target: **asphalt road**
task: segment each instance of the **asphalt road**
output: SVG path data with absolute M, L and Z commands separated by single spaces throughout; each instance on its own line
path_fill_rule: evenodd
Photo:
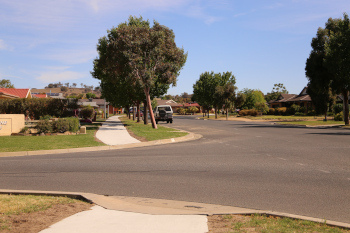
M 264 122 L 207 121 L 186 117 L 176 117 L 172 126 L 204 135 L 200 140 L 149 147 L 109 151 L 38 156 L 0 158 L 0 188 L 7 189 L 88 192 L 109 195 L 132 196 L 201 202 L 283 212 L 350 223 L 350 130 L 334 128 L 329 129 L 295 128 L 274 125 Z

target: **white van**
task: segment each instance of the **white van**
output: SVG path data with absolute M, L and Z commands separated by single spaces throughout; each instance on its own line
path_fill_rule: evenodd
M 154 110 L 154 115 L 156 123 L 158 124 L 159 121 L 166 121 L 168 124 L 169 122 L 172 123 L 173 121 L 173 111 L 170 105 L 158 105 Z

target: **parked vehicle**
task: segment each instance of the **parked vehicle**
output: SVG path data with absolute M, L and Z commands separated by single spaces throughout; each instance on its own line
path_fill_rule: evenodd
M 158 124 L 159 121 L 166 121 L 168 124 L 169 122 L 172 123 L 173 121 L 173 111 L 170 105 L 158 105 L 154 110 L 154 115 L 156 123 Z

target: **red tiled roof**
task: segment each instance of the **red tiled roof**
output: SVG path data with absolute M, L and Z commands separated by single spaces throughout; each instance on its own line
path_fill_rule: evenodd
M 10 95 L 17 96 L 19 98 L 27 98 L 30 92 L 30 90 L 28 89 L 24 89 L 8 88 L 0 88 L 0 93 L 2 93 Z
M 45 94 L 33 94 L 32 93 L 33 97 L 38 98 L 47 98 L 47 95 Z

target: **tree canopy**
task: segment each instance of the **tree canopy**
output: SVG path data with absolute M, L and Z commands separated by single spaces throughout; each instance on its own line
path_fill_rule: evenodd
M 280 94 L 288 94 L 288 92 L 286 88 L 282 83 L 277 83 L 279 84 L 274 84 L 274 86 L 271 92 L 267 93 L 265 96 L 265 100 L 268 102 L 272 100 L 276 100 Z
M 231 72 L 217 73 L 211 72 L 205 72 L 200 75 L 200 77 L 193 86 L 193 94 L 192 99 L 199 103 L 201 106 L 209 111 L 213 107 L 215 108 L 215 112 L 217 112 L 217 109 L 222 107 L 225 103 L 228 105 L 230 101 L 233 101 L 232 93 L 234 95 L 235 86 L 234 86 L 236 82 L 235 77 Z
M 350 86 L 350 23 L 348 15 L 344 13 L 344 19 L 335 19 L 329 18 L 325 25 L 325 29 L 319 27 L 316 37 L 312 39 L 312 50 L 308 59 L 307 60 L 305 69 L 307 78 L 309 79 L 309 89 L 308 93 L 314 98 L 313 101 L 321 101 L 323 104 L 317 104 L 315 108 L 321 109 L 325 112 L 329 103 L 332 99 L 332 95 L 337 94 L 342 94 L 343 98 L 344 113 L 344 121 L 346 125 L 349 125 L 349 109 L 348 102 Z M 330 94 L 330 89 L 333 93 Z
M 135 91 L 138 96 L 141 89 L 144 92 L 150 113 L 153 127 L 157 129 L 151 107 L 150 92 L 153 87 L 153 94 L 161 95 L 165 94 L 170 85 L 176 85 L 176 81 L 180 71 L 186 62 L 187 56 L 183 48 L 176 47 L 174 31 L 154 21 L 152 28 L 149 21 L 139 17 L 139 18 L 130 16 L 128 21 L 120 24 L 109 31 L 107 36 L 100 38 L 97 47 L 99 57 L 94 60 L 94 70 L 92 73 L 93 77 L 101 80 L 102 93 L 106 98 L 109 98 L 118 91 L 127 89 L 130 93 Z M 116 89 L 106 86 L 110 84 L 117 85 L 125 85 Z M 119 98 L 111 98 L 118 102 Z
M 14 86 L 11 82 L 10 80 L 5 79 L 1 79 L 0 82 L 0 88 L 14 88 Z
M 245 88 L 240 93 L 240 94 L 244 100 L 243 104 L 241 104 L 241 108 L 244 109 L 257 109 L 259 110 L 264 105 L 266 105 L 266 101 L 263 94 L 260 90 L 257 90 Z

